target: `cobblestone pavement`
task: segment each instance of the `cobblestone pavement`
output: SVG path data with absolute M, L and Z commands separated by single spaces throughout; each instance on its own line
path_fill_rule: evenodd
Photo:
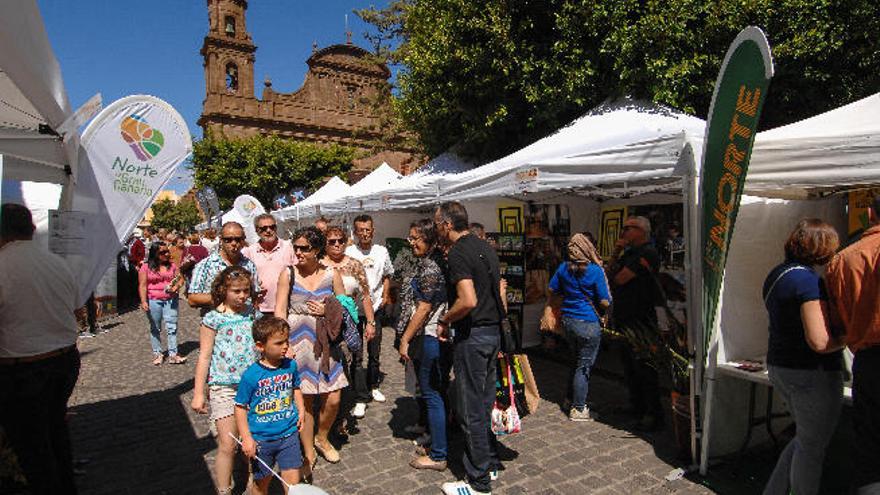
M 152 366 L 146 318 L 141 312 L 130 312 L 104 324 L 110 330 L 94 338 L 79 340 L 84 364 L 71 403 L 71 428 L 76 459 L 88 459 L 79 482 L 83 494 L 213 494 L 212 469 L 216 444 L 209 432 L 207 418 L 193 413 L 188 406 L 191 399 L 193 374 L 198 352 L 198 315 L 193 309 L 181 307 L 179 351 L 190 359 L 185 365 Z M 559 407 L 564 391 L 565 367 L 549 360 L 532 357 L 532 367 L 543 397 L 539 410 L 523 419 L 523 433 L 504 439 L 501 454 L 505 469 L 494 486 L 494 493 L 509 494 L 527 493 L 552 494 L 712 493 L 707 487 L 686 478 L 668 482 L 663 478 L 679 464 L 670 431 L 640 437 L 624 429 L 625 421 L 610 414 L 588 423 L 570 423 Z M 335 465 L 320 461 L 315 471 L 315 484 L 333 494 L 440 493 L 439 484 L 464 475 L 460 460 L 461 440 L 451 438 L 450 472 L 417 471 L 407 466 L 413 451 L 412 437 L 402 431 L 417 418 L 416 403 L 403 392 L 403 373 L 391 345 L 390 331 L 387 327 L 382 362 L 386 376 L 382 389 L 388 399 L 384 404 L 371 404 L 364 419 L 353 425 L 348 440 L 336 439 L 343 461 Z M 622 405 L 624 397 L 620 381 L 597 374 L 591 384 L 591 399 L 601 411 Z M 247 474 L 239 472 L 236 493 L 243 492 Z

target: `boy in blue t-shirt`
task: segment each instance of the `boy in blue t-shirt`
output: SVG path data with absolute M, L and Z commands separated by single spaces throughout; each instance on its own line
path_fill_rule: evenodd
M 285 357 L 288 350 L 289 326 L 285 320 L 274 317 L 266 317 L 254 322 L 252 332 L 256 347 L 261 353 L 261 359 L 249 367 L 242 375 L 235 398 L 235 420 L 242 438 L 243 452 L 251 459 L 255 490 L 259 495 L 267 494 L 273 473 L 254 458 L 258 456 L 269 466 L 274 466 L 276 462 L 281 470 L 281 478 L 291 485 L 299 483 L 302 460 L 298 431 L 301 426 L 304 408 L 303 396 L 300 390 L 300 379 L 295 361 Z

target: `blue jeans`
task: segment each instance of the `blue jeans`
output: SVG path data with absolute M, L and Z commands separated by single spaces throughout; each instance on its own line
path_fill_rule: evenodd
M 154 354 L 160 354 L 163 352 L 161 346 L 160 333 L 162 322 L 164 321 L 167 334 L 167 343 L 169 356 L 173 356 L 177 354 L 177 339 L 178 297 L 174 297 L 168 300 L 149 300 L 149 309 L 148 318 L 150 325 L 150 337 L 152 350 Z
M 495 434 L 491 431 L 491 413 L 496 397 L 495 385 L 496 379 L 497 357 L 500 346 L 500 330 L 498 325 L 481 327 L 474 327 L 467 331 L 457 332 L 455 339 L 453 364 L 455 379 L 457 415 L 461 423 L 465 438 L 465 447 L 463 461 L 467 480 L 474 490 L 485 492 L 491 492 L 490 470 L 499 466 Z
M 566 336 L 576 355 L 576 364 L 574 369 L 571 383 L 572 397 L 572 406 L 581 412 L 585 408 L 589 387 L 590 372 L 598 353 L 601 341 L 601 328 L 598 322 L 591 322 L 567 317 L 563 317 L 562 321 L 566 331 Z
M 420 390 L 427 409 L 427 422 L 431 437 L 431 450 L 428 456 L 435 461 L 445 461 L 447 457 L 447 446 L 445 406 L 441 392 L 444 381 L 444 375 L 441 365 L 440 344 L 437 338 L 426 334 L 423 338 L 423 350 L 419 360 L 418 377 Z
M 768 369 L 770 381 L 786 402 L 796 425 L 796 434 L 780 455 L 776 466 L 764 490 L 764 495 L 785 494 L 793 493 L 799 495 L 815 494 L 819 490 L 826 448 L 835 432 L 842 405 L 843 389 L 843 375 L 841 371 L 833 371 L 786 368 L 769 365 Z

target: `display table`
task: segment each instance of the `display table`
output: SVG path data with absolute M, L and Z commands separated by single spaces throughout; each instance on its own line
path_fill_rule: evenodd
M 776 437 L 772 429 L 772 420 L 789 416 L 789 413 L 773 413 L 773 387 L 766 368 L 756 371 L 741 370 L 739 362 L 718 363 L 716 370 L 719 376 L 727 376 L 749 382 L 750 388 L 749 392 L 748 413 L 746 435 L 737 455 L 741 459 L 750 442 L 753 428 L 764 425 L 775 447 L 778 447 Z M 758 385 L 763 385 L 767 387 L 767 398 L 764 416 L 755 418 L 755 398 Z M 844 404 L 852 405 L 852 387 L 844 386 Z

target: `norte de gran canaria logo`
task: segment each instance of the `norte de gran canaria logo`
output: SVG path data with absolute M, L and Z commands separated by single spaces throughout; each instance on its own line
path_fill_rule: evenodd
M 111 169 L 115 176 L 113 183 L 114 191 L 130 194 L 152 197 L 153 193 L 153 182 L 156 178 L 159 171 L 149 163 L 138 164 L 130 162 L 128 157 L 116 156 L 112 164 Z M 131 148 L 138 160 L 145 162 L 155 157 L 162 149 L 165 143 L 163 134 L 148 124 L 145 118 L 136 114 L 131 114 L 121 120 L 120 129 L 122 138 Z
M 160 131 L 151 127 L 143 117 L 135 114 L 132 114 L 122 120 L 120 127 L 122 137 L 129 145 L 139 160 L 146 161 L 156 156 L 161 150 L 164 145 L 164 137 Z

